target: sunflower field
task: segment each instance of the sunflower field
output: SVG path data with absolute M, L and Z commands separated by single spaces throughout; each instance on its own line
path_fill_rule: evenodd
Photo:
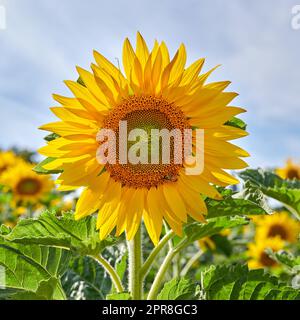
M 5 300 L 300 300 L 300 164 L 290 159 L 280 167 L 250 168 L 246 162 L 250 154 L 238 146 L 240 139 L 248 135 L 247 126 L 239 115 L 247 110 L 235 106 L 233 101 L 237 94 L 228 89 L 229 81 L 209 81 L 215 68 L 203 73 L 204 58 L 187 65 L 187 51 L 183 43 L 172 56 L 165 42 L 155 41 L 151 47 L 147 44 L 141 34 L 137 33 L 136 46 L 126 39 L 123 46 L 122 65 L 111 62 L 96 50 L 90 71 L 77 66 L 78 78 L 64 82 L 71 93 L 67 96 L 53 94 L 56 106 L 50 108 L 56 120 L 38 128 L 47 132 L 39 150 L 2 149 L 0 155 L 0 299 Z M 180 140 L 178 149 L 174 136 L 169 147 L 171 158 L 167 163 L 159 155 L 154 163 L 147 153 L 154 145 L 154 130 L 175 130 L 181 134 L 190 132 L 191 149 L 186 159 L 183 155 L 189 148 Z M 198 153 L 202 155 L 200 172 L 190 160 L 196 158 Z M 136 161 L 124 161 L 123 148 L 129 149 L 128 157 Z M 121 125 L 124 121 L 127 126 L 125 141 Z M 158 152 L 163 151 L 162 140 L 158 140 Z M 139 128 L 139 139 L 130 132 Z M 114 133 L 114 139 L 109 137 L 108 133 Z M 204 132 L 203 141 L 198 137 Z

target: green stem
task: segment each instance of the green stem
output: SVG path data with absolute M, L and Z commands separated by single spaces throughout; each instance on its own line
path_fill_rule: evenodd
M 140 226 L 133 240 L 128 241 L 129 266 L 129 290 L 131 294 L 133 300 L 141 300 L 143 297 L 143 281 L 140 275 L 141 268 L 142 264 L 142 253 L 141 232 L 141 228 Z
M 283 203 L 286 208 L 294 215 L 297 220 L 300 220 L 300 213 L 292 207 L 284 203 Z
M 147 275 L 152 266 L 155 259 L 159 253 L 170 239 L 175 235 L 173 231 L 171 230 L 166 233 L 166 234 L 160 241 L 158 244 L 152 251 L 146 260 L 140 271 L 140 275 L 141 279 L 144 279 Z
M 174 257 L 178 252 L 178 251 L 173 249 L 168 252 L 168 253 L 157 274 L 152 285 L 148 295 L 147 300 L 155 300 L 157 297 L 158 292 L 162 284 L 165 274 L 167 271 Z
M 202 251 L 198 251 L 195 255 L 191 257 L 189 261 L 188 261 L 182 270 L 180 274 L 180 276 L 184 277 L 188 272 L 190 269 L 199 258 L 200 258 L 203 253 Z
M 100 264 L 102 265 L 105 270 L 106 270 L 110 277 L 118 293 L 123 292 L 124 290 L 122 283 L 118 275 L 115 270 L 110 264 L 107 260 L 100 255 L 99 256 L 95 255 L 96 256 L 90 256 L 94 259 Z

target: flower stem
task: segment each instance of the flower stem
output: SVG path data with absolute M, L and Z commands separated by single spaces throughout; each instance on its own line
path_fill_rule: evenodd
M 148 295 L 147 300 L 155 300 L 157 297 L 158 292 L 160 288 L 164 277 L 169 267 L 171 262 L 174 257 L 178 252 L 178 251 L 173 249 L 168 252 L 168 253 L 157 274 L 152 285 Z
M 194 264 L 201 256 L 203 253 L 203 251 L 198 251 L 195 255 L 191 257 L 191 258 L 186 264 L 182 270 L 180 274 L 181 277 L 187 276 L 186 275 L 190 269 Z
M 162 238 L 158 244 L 153 250 L 146 260 L 140 271 L 140 275 L 141 279 L 144 279 L 148 273 L 155 259 L 159 253 L 170 239 L 174 236 L 174 232 L 171 230 L 172 231 L 168 231 L 164 237 Z
M 143 297 L 143 281 L 140 275 L 141 268 L 142 264 L 142 253 L 141 232 L 141 228 L 140 226 L 134 238 L 134 239 L 128 241 L 129 264 L 129 290 L 131 294 L 133 300 L 141 300 Z
M 118 293 L 123 292 L 124 290 L 122 283 L 118 275 L 115 270 L 110 264 L 107 260 L 100 255 L 94 255 L 96 256 L 91 256 L 92 258 L 102 265 L 105 270 L 106 270 L 110 277 Z

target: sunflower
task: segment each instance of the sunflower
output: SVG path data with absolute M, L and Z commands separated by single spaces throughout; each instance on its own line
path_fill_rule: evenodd
M 11 151 L 0 151 L 0 175 L 13 166 L 22 161 L 22 160 L 18 157 Z
M 82 186 L 86 187 L 76 204 L 75 217 L 79 219 L 98 211 L 97 227 L 100 231 L 100 238 L 104 239 L 115 228 L 117 236 L 126 231 L 127 239 L 132 239 L 143 219 L 151 239 L 156 245 L 159 240 L 164 219 L 178 236 L 182 235 L 182 226 L 187 220 L 188 215 L 201 222 L 207 211 L 206 206 L 200 194 L 216 199 L 222 198 L 212 184 L 223 186 L 239 183 L 236 179 L 223 169 L 241 169 L 248 165 L 240 158 L 250 156 L 247 152 L 227 141 L 248 135 L 245 131 L 225 124 L 236 115 L 246 111 L 238 107 L 226 106 L 238 95 L 233 92 L 223 92 L 230 82 L 226 81 L 206 84 L 207 79 L 213 70 L 200 74 L 205 59 L 200 59 L 186 68 L 186 51 L 184 45 L 180 46 L 174 57 L 170 59 L 166 44 L 156 42 L 150 51 L 139 32 L 135 51 L 127 38 L 123 47 L 123 61 L 124 73 L 98 52 L 94 52 L 95 63 L 91 65 L 92 73 L 78 67 L 80 81 L 64 81 L 75 97 L 53 96 L 61 106 L 50 108 L 61 121 L 43 125 L 41 129 L 56 133 L 58 137 L 39 150 L 41 154 L 55 159 L 43 167 L 48 170 L 62 170 L 58 180 L 59 190 L 72 190 Z M 178 129 L 182 132 L 186 129 L 193 129 L 197 128 L 205 130 L 204 152 L 205 164 L 201 175 L 186 175 L 187 163 L 178 164 L 173 160 L 167 165 L 160 160 L 155 164 L 124 164 L 117 152 L 115 163 L 100 164 L 97 160 L 96 153 L 99 146 L 97 135 L 102 128 L 109 129 L 116 133 L 118 146 L 122 145 L 123 141 L 118 135 L 120 121 L 127 121 L 128 130 L 139 128 L 148 132 L 150 128 L 171 130 Z
M 249 268 L 254 269 L 258 268 L 271 267 L 276 267 L 277 265 L 276 261 L 274 260 L 267 254 L 266 249 L 271 249 L 275 252 L 279 251 L 280 250 L 284 247 L 284 243 L 281 238 L 277 236 L 277 237 L 262 239 L 256 239 L 255 243 L 251 243 L 249 244 L 247 254 L 249 258 L 248 263 Z
M 13 194 L 13 198 L 16 203 L 20 202 L 19 201 L 27 203 L 28 202 L 33 203 L 39 201 L 45 194 L 45 193 L 50 191 L 53 186 L 53 183 L 48 176 L 40 176 L 32 171 L 33 165 L 23 162 L 9 169 L 4 172 L 1 178 L 1 183 L 6 186 L 10 188 Z
M 283 240 L 288 242 L 293 243 L 297 242 L 300 231 L 300 223 L 289 216 L 287 212 L 279 212 L 271 215 L 267 215 L 261 216 L 256 217 L 255 222 L 257 226 L 256 229 L 256 235 L 258 239 L 272 238 L 278 236 Z
M 299 179 L 300 181 L 300 164 L 298 164 L 294 163 L 291 159 L 287 159 L 285 167 L 276 169 L 276 172 L 281 178 L 286 179 Z

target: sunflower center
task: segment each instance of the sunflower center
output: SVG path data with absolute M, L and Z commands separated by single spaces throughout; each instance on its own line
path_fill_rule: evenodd
M 300 179 L 299 173 L 298 170 L 292 168 L 290 169 L 289 169 L 287 173 L 287 177 L 288 179 L 292 179 L 297 178 L 295 179 Z
M 267 253 L 266 252 L 262 252 L 260 256 L 260 262 L 261 262 L 263 266 L 270 267 L 275 265 L 276 263 L 276 261 L 275 261 L 269 257 Z
M 38 193 L 41 189 L 41 183 L 37 180 L 33 178 L 22 178 L 18 184 L 17 183 L 16 189 L 18 193 L 18 194 L 25 195 L 34 195 Z
M 268 237 L 271 237 L 280 236 L 281 239 L 286 240 L 287 240 L 288 236 L 286 229 L 282 226 L 278 224 L 273 224 L 275 225 L 272 225 L 268 233 Z
M 175 129 L 179 129 L 183 136 L 184 130 L 190 128 L 184 115 L 173 103 L 169 103 L 164 99 L 151 96 L 134 96 L 125 100 L 108 115 L 104 121 L 104 128 L 113 130 L 116 136 L 116 163 L 112 164 L 106 163 L 106 169 L 114 180 L 121 182 L 123 186 L 138 188 L 148 188 L 155 187 L 168 181 L 176 181 L 183 161 L 178 161 L 175 155 L 174 138 L 170 134 L 170 154 L 168 163 L 164 163 L 162 155 L 163 147 L 162 139 L 159 138 L 156 151 L 156 157 L 157 161 L 153 163 L 151 154 L 153 143 L 154 133 L 166 129 L 170 132 Z M 119 145 L 127 144 L 126 150 L 129 150 L 138 142 L 140 146 L 144 145 L 148 152 L 146 162 L 133 163 L 129 161 L 125 163 L 120 160 Z M 130 133 L 135 129 L 142 130 L 147 135 L 138 137 L 133 141 L 129 137 Z M 127 127 L 126 138 L 122 137 L 120 131 L 120 122 L 126 122 Z M 181 157 L 183 157 L 183 149 L 181 152 Z M 137 150 L 138 157 L 140 150 Z M 184 144 L 182 142 L 182 149 Z

